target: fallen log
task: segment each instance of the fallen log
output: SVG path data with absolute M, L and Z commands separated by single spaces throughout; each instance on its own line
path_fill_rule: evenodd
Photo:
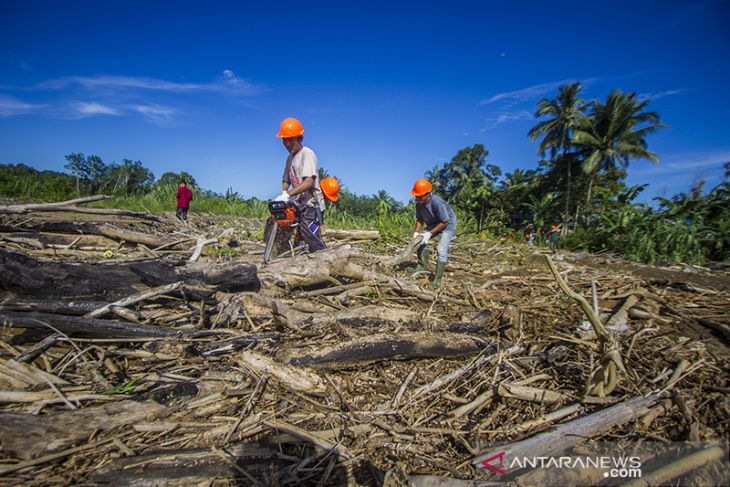
M 61 207 L 65 207 L 83 203 L 98 201 L 106 199 L 111 199 L 111 196 L 103 195 L 94 195 L 75 199 L 52 203 L 43 203 L 19 205 L 0 206 L 0 213 L 7 214 L 21 214 L 34 211 L 39 211 L 53 209 Z
M 106 249 L 115 247 L 119 242 L 103 236 L 82 234 L 84 235 L 41 232 L 33 230 L 18 231 L 18 227 L 12 227 L 4 225 L 0 225 L 0 237 L 4 240 L 39 249 L 49 248 L 59 250 L 65 250 L 91 248 L 102 248 Z
M 179 336 L 181 332 L 167 327 L 152 325 L 142 325 L 137 323 L 114 320 L 109 320 L 33 312 L 26 313 L 3 311 L 0 314 L 0 320 L 3 326 L 17 328 L 25 328 L 46 330 L 50 332 L 59 331 L 66 335 L 77 336 L 83 336 L 93 338 L 154 338 Z
M 28 222 L 15 228 L 15 231 L 22 230 L 30 230 L 38 232 L 49 232 L 66 234 L 89 235 L 96 235 L 117 241 L 123 241 L 157 247 L 170 243 L 166 240 L 149 234 L 121 228 L 107 223 L 80 222 L 72 221 L 44 221 L 42 222 Z
M 279 363 L 268 357 L 258 353 L 249 351 L 244 351 L 239 356 L 240 362 L 247 367 L 259 374 L 269 375 L 275 378 L 279 384 L 292 391 L 318 395 L 324 395 L 327 391 L 327 387 L 321 378 L 314 373 L 285 364 Z
M 86 301 L 80 300 L 64 301 L 44 299 L 34 299 L 10 298 L 0 302 L 0 310 L 15 311 L 33 311 L 57 314 L 72 315 L 76 315 L 80 316 L 107 305 L 109 303 L 98 301 Z
M 310 366 L 318 368 L 333 369 L 352 367 L 379 360 L 402 360 L 420 358 L 447 357 L 459 357 L 478 353 L 486 347 L 494 345 L 482 339 L 461 334 L 438 334 L 426 332 L 402 332 L 397 334 L 379 334 L 342 343 L 302 354 L 296 350 L 288 353 L 285 361 L 293 365 L 302 366 Z
M 74 454 L 87 450 L 101 450 L 101 447 L 114 441 L 113 439 L 104 439 L 102 440 L 90 443 L 77 447 L 68 449 L 52 454 L 19 463 L 7 465 L 5 463 L 0 469 L 0 476 L 3 476 L 13 472 L 19 471 L 28 468 L 61 459 Z
M 626 487 L 646 487 L 671 484 L 672 480 L 685 475 L 690 472 L 694 471 L 707 464 L 715 461 L 727 459 L 727 452 L 720 446 L 711 446 L 690 454 L 676 461 L 652 471 L 648 473 L 642 472 L 641 478 L 634 479 L 623 485 Z M 702 483 L 706 482 L 706 479 L 698 480 Z M 725 469 L 728 465 L 723 461 Z M 722 481 L 722 477 L 714 480 Z
M 150 286 L 162 286 L 180 281 L 191 286 L 197 286 L 196 291 L 205 296 L 217 291 L 231 291 L 258 290 L 260 286 L 255 265 L 232 262 L 220 265 L 204 265 L 200 264 L 182 265 L 184 261 L 172 257 L 156 260 L 137 262 L 113 262 L 83 263 L 61 262 L 37 259 L 22 253 L 0 249 L 0 287 L 17 293 L 46 298 L 68 297 L 93 298 L 106 297 L 114 300 L 127 297 L 131 292 L 145 290 Z
M 107 430 L 117 427 L 142 421 L 148 421 L 172 412 L 171 408 L 152 401 L 141 402 L 130 400 L 123 401 L 72 411 L 65 411 L 46 416 L 16 413 L 0 413 L 0 437 L 4 451 L 22 459 L 30 459 L 46 453 L 62 449 L 79 440 L 86 439 L 96 430 Z
M 254 480 L 269 472 L 271 467 L 282 468 L 291 463 L 275 450 L 261 447 L 256 444 L 238 444 L 222 448 L 202 448 L 171 450 L 159 450 L 135 456 L 118 458 L 106 464 L 92 475 L 91 479 L 95 484 L 110 485 L 133 485 L 139 487 L 155 487 L 163 485 L 207 485 L 214 478 L 216 483 L 240 480 L 242 485 L 257 484 Z
M 423 239 L 422 235 L 417 235 L 419 236 L 414 237 L 402 251 L 393 257 L 391 258 L 384 259 L 383 263 L 388 266 L 394 267 L 399 265 L 413 260 L 414 254 L 420 245 Z
M 324 227 L 323 237 L 337 239 L 369 240 L 376 240 L 380 238 L 380 233 L 376 230 L 347 230 Z
M 37 212 L 67 212 L 89 214 L 112 216 L 124 216 L 154 221 L 162 223 L 169 222 L 169 219 L 146 212 L 137 212 L 126 210 L 115 209 L 93 208 L 80 207 L 74 205 L 108 199 L 112 196 L 98 195 L 60 202 L 19 205 L 0 206 L 0 214 L 23 214 Z
M 294 260 L 287 258 L 276 259 L 259 269 L 259 276 L 265 287 L 277 286 L 286 288 L 315 286 L 321 284 L 330 282 L 333 277 L 339 276 L 348 278 L 357 281 L 363 280 L 364 271 L 361 266 L 350 261 L 358 254 L 347 245 L 339 248 L 301 255 Z
M 482 468 L 490 461 L 503 454 L 507 458 L 515 458 L 549 456 L 559 456 L 583 441 L 607 431 L 614 427 L 644 415 L 663 397 L 657 393 L 647 396 L 638 396 L 588 415 L 582 416 L 567 423 L 559 424 L 555 428 L 528 438 L 504 445 L 495 445 L 491 446 L 473 459 L 475 466 Z
M 112 303 L 106 304 L 85 314 L 84 318 L 95 318 L 100 317 L 111 311 L 114 306 L 124 307 L 159 295 L 165 294 L 178 289 L 182 286 L 182 282 L 177 282 L 172 284 L 162 286 L 138 293 Z

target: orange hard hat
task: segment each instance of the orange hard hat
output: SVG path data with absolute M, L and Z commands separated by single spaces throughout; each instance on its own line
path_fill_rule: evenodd
M 433 188 L 431 183 L 426 179 L 422 178 L 417 180 L 414 184 L 411 194 L 416 197 L 419 197 L 431 192 Z
M 555 225 L 551 225 L 550 227 L 551 229 L 555 229 L 558 227 Z
M 276 136 L 279 138 L 286 138 L 297 137 L 303 135 L 304 131 L 303 127 L 300 121 L 295 118 L 291 117 L 286 119 L 280 124 L 280 128 L 279 132 Z
M 320 182 L 320 186 L 326 198 L 331 201 L 334 202 L 338 201 L 338 194 L 340 186 L 336 178 L 332 177 L 327 177 Z

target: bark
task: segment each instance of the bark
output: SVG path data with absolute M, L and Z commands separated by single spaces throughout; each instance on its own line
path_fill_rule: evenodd
M 419 235 L 419 236 L 413 238 L 405 248 L 399 253 L 392 258 L 384 259 L 384 264 L 394 267 L 399 265 L 413 260 L 414 254 L 418 248 L 421 244 L 423 237 Z
M 59 202 L 19 205 L 0 206 L 0 213 L 11 214 L 20 214 L 35 211 L 39 211 L 61 207 L 72 206 L 76 204 L 92 202 L 107 199 L 111 199 L 111 196 L 101 195 L 96 195 Z
M 346 230 L 330 228 L 325 228 L 323 234 L 325 238 L 342 239 L 367 240 L 376 240 L 380 238 L 380 233 L 376 230 Z
M 326 347 L 303 354 L 295 352 L 290 352 L 285 360 L 292 365 L 334 369 L 360 366 L 365 363 L 381 360 L 410 359 L 440 357 L 459 357 L 477 353 L 489 344 L 481 339 L 464 335 L 449 335 L 424 332 L 403 332 L 398 334 L 380 334 Z
M 170 242 L 165 239 L 145 233 L 120 228 L 113 225 L 102 223 L 63 221 L 49 221 L 45 222 L 28 223 L 16 228 L 21 230 L 26 229 L 43 232 L 71 234 L 99 235 L 117 241 L 122 241 L 142 244 L 153 247 L 160 247 Z
M 141 338 L 172 337 L 177 336 L 182 332 L 169 328 L 152 325 L 143 325 L 135 323 L 113 320 L 96 319 L 36 312 L 24 313 L 7 311 L 9 312 L 0 312 L 0 316 L 3 326 L 18 328 L 26 328 L 46 330 L 52 333 L 57 330 L 67 335 L 95 338 Z
M 62 449 L 79 440 L 86 440 L 95 430 L 106 430 L 125 425 L 157 418 L 172 411 L 166 406 L 151 401 L 141 402 L 126 400 L 115 403 L 67 412 L 61 412 L 48 416 L 41 416 L 17 413 L 0 413 L 0 437 L 4 451 L 22 459 L 29 459 L 45 453 Z
M 4 225 L 0 225 L 0 238 L 9 241 L 36 248 L 70 249 L 77 248 L 96 248 L 100 247 L 107 248 L 116 246 L 118 242 L 103 236 L 85 234 L 81 235 L 77 234 L 71 234 L 43 232 L 32 230 L 19 231 L 18 227 L 12 227 Z
M 43 299 L 21 298 L 10 298 L 0 302 L 0 310 L 5 311 L 33 311 L 47 313 L 69 315 L 76 315 L 80 316 L 93 311 L 107 305 L 109 303 L 98 301 L 87 301 L 77 300 L 67 301 Z
M 289 464 L 274 450 L 260 447 L 255 444 L 239 444 L 223 448 L 203 448 L 176 450 L 160 450 L 140 455 L 115 459 L 106 464 L 91 477 L 92 483 L 106 485 L 123 485 L 139 487 L 157 487 L 163 485 L 208 485 L 214 478 L 217 483 L 239 479 L 244 482 L 240 485 L 249 485 L 253 483 L 250 478 L 239 470 L 244 470 L 249 475 L 255 478 L 260 478 L 268 472 L 273 464 L 280 468 Z
M 273 377 L 282 385 L 288 389 L 295 392 L 300 392 L 318 395 L 324 395 L 327 391 L 327 387 L 320 377 L 316 374 L 300 368 L 296 368 L 286 364 L 278 363 L 272 359 L 259 353 L 249 351 L 245 351 L 240 354 L 239 358 L 241 363 L 257 373 L 269 375 Z
M 20 214 L 49 211 L 58 212 L 69 212 L 91 214 L 115 216 L 124 216 L 149 220 L 162 223 L 170 221 L 165 218 L 145 212 L 135 212 L 126 210 L 78 207 L 73 205 L 108 199 L 112 196 L 98 195 L 61 202 L 19 205 L 0 206 L 0 214 Z
M 277 258 L 259 269 L 259 274 L 264 287 L 278 286 L 286 288 L 314 286 L 331 282 L 331 278 L 338 276 L 358 281 L 363 280 L 364 272 L 362 267 L 352 262 L 355 253 L 349 246 L 297 256 L 295 259 L 287 258 Z
M 709 463 L 722 460 L 722 467 L 724 472 L 726 472 L 727 464 L 727 452 L 720 446 L 711 446 L 695 452 L 667 465 L 661 467 L 647 474 L 643 472 L 641 478 L 633 480 L 623 485 L 627 487 L 646 487 L 660 485 L 667 485 L 672 484 L 673 479 L 683 476 L 700 468 Z M 692 479 L 703 483 L 708 481 L 706 478 Z M 689 482 L 684 485 L 691 485 L 695 482 Z M 722 481 L 721 477 L 713 480 Z
M 484 461 L 502 452 L 506 452 L 505 458 L 513 458 L 551 456 L 559 456 L 564 452 L 570 450 L 582 441 L 603 433 L 614 427 L 644 415 L 661 399 L 657 393 L 645 397 L 639 396 L 614 405 L 594 413 L 580 417 L 567 423 L 561 424 L 550 430 L 525 439 L 504 445 L 494 446 L 474 458 L 473 463 L 481 467 Z
M 198 286 L 197 291 L 206 296 L 218 291 L 257 290 L 260 286 L 255 265 L 231 262 L 223 265 L 211 265 L 193 264 L 181 267 L 179 260 L 172 258 L 151 261 L 129 262 L 73 263 L 37 259 L 21 253 L 0 249 L 0 287 L 21 294 L 50 298 L 85 298 L 98 299 L 102 297 L 112 300 L 123 298 L 136 291 L 146 290 L 148 286 L 160 286 L 181 281 L 191 286 Z

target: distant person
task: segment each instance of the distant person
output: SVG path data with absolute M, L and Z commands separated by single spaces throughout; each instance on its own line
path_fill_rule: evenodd
M 192 201 L 193 197 L 192 191 L 187 187 L 186 183 L 187 182 L 183 180 L 180 184 L 177 193 L 177 205 L 176 216 L 182 221 L 187 221 L 187 215 L 190 203 Z
M 547 237 L 548 242 L 550 250 L 554 253 L 556 252 L 558 245 L 560 235 L 560 231 L 556 225 L 551 225 Z
M 320 228 L 323 222 L 322 212 L 326 209 L 322 190 L 317 180 L 317 158 L 313 150 L 303 145 L 303 125 L 295 118 L 287 118 L 281 123 L 277 137 L 282 139 L 283 144 L 289 154 L 287 158 L 282 180 L 282 193 L 274 200 L 279 201 L 290 201 L 296 208 L 299 235 L 311 252 L 322 250 L 327 247 L 322 238 Z M 266 226 L 273 225 L 273 221 L 269 220 Z
M 430 254 L 428 243 L 435 236 L 440 235 L 440 240 L 437 246 L 438 259 L 435 274 L 431 285 L 434 289 L 439 288 L 448 258 L 448 250 L 451 240 L 455 237 L 457 221 L 455 213 L 449 205 L 440 197 L 432 194 L 432 184 L 426 179 L 418 179 L 415 183 L 411 192 L 416 199 L 416 221 L 414 238 L 420 235 L 424 238 L 417 251 L 418 261 L 416 271 L 427 270 Z M 425 227 L 425 232 L 421 232 Z
M 535 235 L 534 231 L 531 226 L 528 226 L 528 227 L 525 232 L 525 239 L 527 243 L 529 246 L 533 246 L 534 244 L 535 239 Z

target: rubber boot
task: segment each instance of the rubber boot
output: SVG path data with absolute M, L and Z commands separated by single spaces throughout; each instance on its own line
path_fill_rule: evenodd
M 430 257 L 430 250 L 424 246 L 418 253 L 418 263 L 413 272 L 416 273 L 416 272 L 427 271 Z
M 446 263 L 438 261 L 435 273 L 434 278 L 431 284 L 431 288 L 435 289 L 439 288 L 444 271 Z

